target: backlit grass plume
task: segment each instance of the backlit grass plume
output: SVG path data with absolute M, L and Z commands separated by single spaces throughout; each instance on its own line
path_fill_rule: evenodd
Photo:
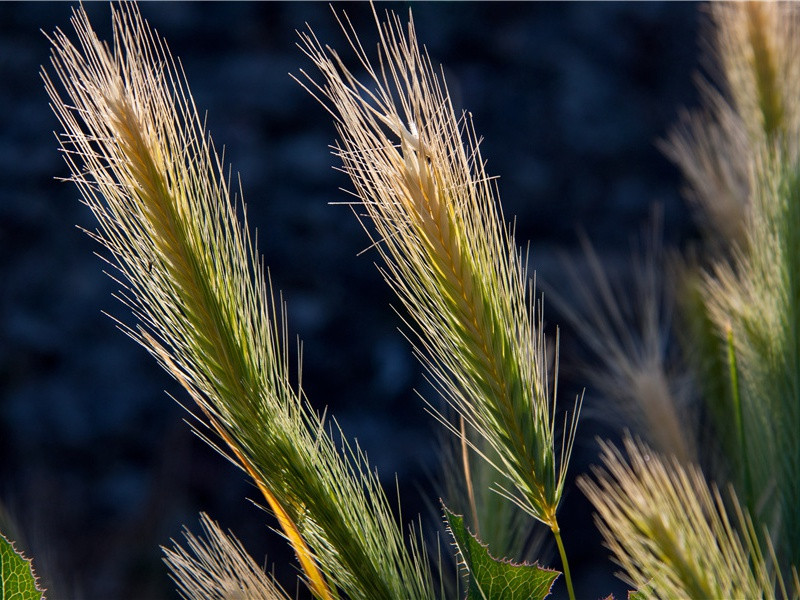
M 800 516 L 797 509 L 800 498 L 800 338 L 797 333 L 800 321 L 800 163 L 797 156 L 782 156 L 780 160 L 764 157 L 752 193 L 754 217 L 748 230 L 747 254 L 740 255 L 735 266 L 720 263 L 705 279 L 706 304 L 712 321 L 719 331 L 726 331 L 730 341 L 730 351 L 735 357 L 737 386 L 728 421 L 734 423 L 742 459 L 740 481 L 749 506 L 756 508 L 764 523 L 778 534 L 776 545 L 790 565 L 800 562 Z
M 633 281 L 624 284 L 609 273 L 588 241 L 584 240 L 584 257 L 588 272 L 579 271 L 575 265 L 568 265 L 573 300 L 559 300 L 559 305 L 593 355 L 593 361 L 581 370 L 590 388 L 603 395 L 602 404 L 596 411 L 602 419 L 611 419 L 627 428 L 635 428 L 657 451 L 674 456 L 683 464 L 697 463 L 696 432 L 685 386 L 676 374 L 675 353 L 670 351 L 670 332 L 674 300 L 665 282 L 668 265 L 662 246 L 659 220 L 655 217 L 653 231 L 643 232 L 644 240 L 632 250 L 630 268 Z
M 745 243 L 745 227 L 748 217 L 754 164 L 759 146 L 777 144 L 795 144 L 800 127 L 800 112 L 797 100 L 797 83 L 800 79 L 800 38 L 798 34 L 798 7 L 792 3 L 776 2 L 743 2 L 739 3 L 712 3 L 710 7 L 712 26 L 708 31 L 710 81 L 700 80 L 700 90 L 704 106 L 702 110 L 687 113 L 662 146 L 668 156 L 680 166 L 687 180 L 687 194 L 697 207 L 699 219 L 715 245 L 723 250 Z
M 731 103 L 742 121 L 750 142 L 775 139 L 800 130 L 800 118 L 796 96 L 796 84 L 800 79 L 800 65 L 797 60 L 800 44 L 798 36 L 798 7 L 790 3 L 769 3 L 747 2 L 740 5 L 719 4 L 713 6 L 711 11 L 716 33 L 715 45 L 716 57 L 721 67 L 722 81 Z
M 383 260 L 382 274 L 405 306 L 416 349 L 432 380 L 453 408 L 492 449 L 492 461 L 505 482 L 502 492 L 554 532 L 562 555 L 567 582 L 572 592 L 556 514 L 563 491 L 577 413 L 558 443 L 555 418 L 555 386 L 550 386 L 541 317 L 533 308 L 533 289 L 526 278 L 525 264 L 496 199 L 495 187 L 486 173 L 469 116 L 457 117 L 446 89 L 416 39 L 412 21 L 406 32 L 399 18 L 392 14 L 386 23 L 379 24 L 379 56 L 373 64 L 349 24 L 342 25 L 361 66 L 366 72 L 366 81 L 360 82 L 333 50 L 324 48 L 312 33 L 302 34 L 302 47 L 322 73 L 322 81 L 309 87 L 333 115 L 341 142 L 337 150 L 369 222 L 363 223 Z M 459 427 L 441 418 L 460 437 Z
M 701 471 L 692 465 L 683 466 L 674 458 L 663 458 L 642 444 L 627 438 L 625 443 L 626 459 L 617 448 L 601 443 L 604 468 L 595 469 L 596 482 L 581 476 L 579 483 L 597 511 L 597 523 L 606 543 L 623 571 L 623 578 L 646 598 L 777 598 L 770 571 L 749 520 L 744 516 L 734 498 L 735 520 L 729 518 L 720 494 L 708 485 Z
M 289 600 L 290 596 L 260 568 L 248 554 L 236 538 L 226 533 L 204 513 L 200 517 L 204 535 L 201 539 L 185 528 L 184 533 L 188 550 L 176 544 L 172 549 L 164 548 L 164 561 L 170 569 L 172 578 L 176 581 L 181 596 L 186 600 L 204 599 L 209 600 Z
M 242 214 L 240 220 L 219 158 L 199 116 L 178 65 L 132 3 L 113 8 L 113 46 L 100 42 L 81 8 L 73 16 L 77 45 L 59 30 L 52 35 L 54 80 L 44 74 L 46 87 L 63 128 L 60 141 L 74 181 L 100 224 L 93 237 L 108 249 L 122 285 L 121 298 L 139 322 L 121 327 L 145 348 L 184 386 L 201 410 L 209 426 L 227 446 L 228 456 L 253 478 L 297 554 L 309 588 L 317 598 L 334 598 L 341 592 L 349 598 L 432 598 L 429 571 L 414 540 L 408 549 L 378 481 L 358 449 L 337 450 L 322 421 L 290 382 L 285 318 L 282 306 L 275 299 Z
M 708 222 L 715 223 L 717 232 L 730 231 L 731 213 L 724 207 L 735 206 L 738 232 L 715 242 L 723 251 L 712 254 L 713 259 L 687 275 L 684 308 L 701 344 L 693 344 L 690 353 L 706 358 L 698 370 L 700 382 L 717 382 L 706 389 L 705 399 L 719 437 L 730 475 L 742 500 L 754 518 L 771 529 L 784 570 L 800 561 L 800 374 L 800 281 L 800 143 L 800 102 L 796 91 L 800 88 L 800 13 L 793 3 L 719 3 L 710 7 L 715 29 L 713 50 L 720 93 L 706 87 L 707 115 L 695 115 L 691 131 L 677 130 L 671 137 L 671 154 L 684 170 Z M 733 183 L 731 193 L 715 193 L 701 182 L 714 180 L 715 171 Z M 699 172 L 693 165 L 705 165 Z

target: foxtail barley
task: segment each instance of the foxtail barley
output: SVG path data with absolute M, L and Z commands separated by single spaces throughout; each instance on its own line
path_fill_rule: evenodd
M 698 207 L 700 220 L 717 251 L 727 252 L 732 246 L 739 247 L 746 243 L 746 225 L 749 215 L 755 150 L 761 145 L 795 143 L 800 126 L 796 84 L 800 79 L 800 37 L 798 33 L 798 7 L 790 3 L 768 2 L 718 3 L 709 6 L 714 28 L 710 31 L 711 77 L 716 86 L 706 80 L 700 80 L 700 91 L 705 105 L 703 110 L 685 114 L 662 147 L 666 153 L 682 170 L 687 180 L 687 196 Z
M 722 92 L 702 84 L 708 114 L 690 116 L 664 147 L 685 172 L 714 240 L 713 262 L 686 269 L 688 319 L 700 333 L 709 402 L 747 512 L 732 494 L 733 525 L 720 496 L 696 467 L 692 433 L 678 415 L 664 365 L 662 297 L 654 267 L 640 271 L 643 336 L 632 336 L 624 324 L 624 310 L 593 255 L 589 256 L 599 300 L 575 320 L 596 330 L 587 341 L 612 369 L 610 391 L 619 390 L 671 459 L 661 458 L 642 444 L 626 440 L 627 463 L 614 447 L 603 444 L 603 468 L 579 482 L 597 509 L 601 530 L 632 586 L 659 597 L 775 597 L 775 580 L 786 599 L 783 574 L 800 556 L 800 234 L 800 38 L 793 4 L 712 5 Z M 376 476 L 357 446 L 334 447 L 333 435 L 290 376 L 285 308 L 274 293 L 247 227 L 244 208 L 233 202 L 223 166 L 197 112 L 180 67 L 131 3 L 113 10 L 113 45 L 100 42 L 81 8 L 73 16 L 77 45 L 59 30 L 52 35 L 54 79 L 44 73 L 46 87 L 64 131 L 59 140 L 74 181 L 100 224 L 90 235 L 107 248 L 122 289 L 118 295 L 137 321 L 119 326 L 146 349 L 184 387 L 198 407 L 207 430 L 197 432 L 251 476 L 298 557 L 308 588 L 318 598 L 427 600 L 434 597 L 430 567 L 417 535 L 406 542 Z M 333 115 L 340 139 L 337 151 L 354 186 L 363 226 L 381 257 L 383 276 L 399 296 L 418 357 L 458 420 L 431 409 L 457 439 L 464 506 L 478 531 L 516 527 L 519 515 L 493 508 L 485 494 L 546 524 L 555 536 L 570 597 L 575 597 L 558 519 L 580 404 L 556 431 L 557 338 L 551 370 L 535 288 L 485 169 L 469 114 L 456 115 L 445 85 L 416 39 L 414 27 L 393 16 L 379 26 L 379 59 L 372 63 L 348 20 L 339 21 L 367 79 L 360 82 L 335 51 L 321 45 L 312 32 L 301 34 L 301 47 L 322 74 L 304 84 Z M 189 549 L 165 550 L 181 592 L 189 596 L 286 598 L 236 542 L 203 516 L 206 543 L 187 533 Z M 751 515 L 759 526 L 780 524 L 781 535 L 767 565 Z M 499 544 L 518 552 L 521 539 L 502 534 Z M 800 595 L 797 573 L 793 571 L 794 595 Z
M 568 265 L 573 300 L 563 299 L 556 293 L 562 311 L 573 324 L 595 358 L 590 365 L 582 369 L 590 388 L 602 394 L 604 403 L 597 413 L 634 428 L 658 451 L 676 456 L 682 464 L 697 462 L 693 421 L 685 391 L 678 381 L 673 353 L 670 349 L 670 333 L 674 300 L 664 279 L 668 266 L 662 245 L 659 219 L 655 214 L 651 232 L 643 232 L 642 242 L 633 249 L 630 267 L 632 282 L 624 286 L 606 270 L 588 239 L 583 241 L 583 257 L 588 267 L 588 273 L 580 272 L 574 264 Z
M 204 537 L 197 537 L 184 527 L 184 534 L 187 549 L 177 544 L 172 549 L 164 548 L 164 561 L 168 566 L 182 596 L 185 600 L 205 599 L 210 600 L 251 600 L 257 598 L 264 600 L 289 600 L 290 596 L 256 564 L 236 538 L 226 533 L 204 513 L 200 517 Z
M 691 131 L 678 131 L 671 136 L 671 155 L 683 169 L 710 222 L 716 221 L 717 232 L 731 232 L 714 240 L 723 251 L 714 253 L 714 261 L 687 273 L 688 317 L 712 359 L 701 365 L 701 380 L 721 382 L 708 389 L 707 401 L 738 491 L 749 512 L 774 532 L 785 532 L 776 542 L 784 568 L 800 560 L 800 516 L 796 508 L 800 497 L 800 346 L 797 333 L 800 322 L 800 212 L 797 188 L 800 181 L 800 103 L 796 94 L 800 84 L 800 10 L 791 3 L 712 4 L 711 13 L 715 28 L 713 56 L 718 65 L 717 78 L 721 93 L 704 84 L 708 115 L 694 115 Z M 718 194 L 702 181 L 714 181 L 715 175 L 731 189 Z M 728 211 L 726 206 L 739 206 L 739 210 Z M 729 222 L 736 221 L 735 234 Z
M 800 112 L 797 108 L 796 82 L 800 80 L 800 65 L 796 59 L 800 50 L 800 40 L 797 36 L 799 9 L 791 3 L 769 3 L 747 2 L 736 5 L 713 5 L 711 12 L 716 31 L 715 54 L 721 68 L 722 82 L 730 96 L 731 103 L 744 124 L 750 142 L 773 141 L 800 129 Z
M 82 8 L 73 15 L 77 46 L 61 30 L 53 33 L 53 71 L 63 90 L 45 73 L 45 84 L 64 131 L 59 139 L 74 180 L 100 225 L 91 235 L 109 250 L 122 287 L 120 297 L 138 319 L 138 325 L 121 325 L 124 331 L 143 346 L 184 386 L 228 449 L 228 456 L 254 479 L 297 554 L 311 592 L 318 598 L 338 597 L 339 591 L 351 598 L 432 598 L 429 570 L 414 537 L 408 549 L 376 476 L 359 450 L 346 445 L 339 453 L 321 418 L 310 407 L 302 391 L 290 383 L 285 315 L 282 304 L 276 301 L 248 231 L 243 208 L 240 222 L 222 166 L 198 114 L 179 66 L 133 4 L 124 4 L 113 10 L 113 50 L 99 40 Z
M 725 255 L 733 247 L 741 247 L 745 242 L 745 232 L 749 209 L 751 148 L 741 118 L 716 90 L 705 84 L 700 88 L 711 110 L 694 113 L 683 112 L 679 125 L 674 127 L 667 139 L 659 143 L 664 154 L 680 168 L 687 182 L 683 193 L 693 208 L 695 216 L 715 254 Z
M 332 113 L 341 140 L 337 150 L 369 222 L 363 224 L 383 260 L 382 274 L 402 302 L 415 337 L 415 349 L 440 393 L 493 452 L 482 454 L 508 482 L 497 490 L 552 530 L 558 543 L 571 596 L 571 582 L 556 515 L 564 486 L 578 410 L 563 433 L 560 457 L 556 453 L 555 386 L 550 387 L 540 313 L 535 315 L 532 285 L 527 282 L 524 261 L 498 204 L 494 185 L 486 173 L 469 115 L 456 116 L 445 85 L 439 80 L 426 53 L 418 45 L 412 20 L 406 32 L 396 14 L 379 25 L 379 62 L 372 63 L 349 23 L 341 24 L 368 80 L 361 83 L 334 51 L 321 45 L 312 32 L 301 35 L 302 47 L 322 74 L 321 84 L 308 75 L 309 89 Z M 440 420 L 460 437 L 459 427 L 440 415 Z
M 738 525 L 732 524 L 719 493 L 708 485 L 699 469 L 692 465 L 682 465 L 674 458 L 663 458 L 641 443 L 628 438 L 625 442 L 626 459 L 617 448 L 601 442 L 604 468 L 595 469 L 596 482 L 584 476 L 577 481 L 597 510 L 597 523 L 606 543 L 623 571 L 622 577 L 645 597 L 664 598 L 775 598 L 771 575 L 751 525 L 733 499 Z

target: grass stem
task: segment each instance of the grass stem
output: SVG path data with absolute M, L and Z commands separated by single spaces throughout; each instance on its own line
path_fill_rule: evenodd
M 743 411 L 739 386 L 739 377 L 732 328 L 729 324 L 726 329 L 728 358 L 730 377 L 731 392 L 738 439 L 741 456 L 743 476 L 745 489 L 745 503 L 750 514 L 754 515 L 754 497 L 751 479 Z
M 570 600 L 575 600 L 575 595 L 568 561 L 565 549 L 560 532 L 560 528 L 554 517 L 550 528 L 551 529 L 555 538 L 561 560 L 564 575 Z

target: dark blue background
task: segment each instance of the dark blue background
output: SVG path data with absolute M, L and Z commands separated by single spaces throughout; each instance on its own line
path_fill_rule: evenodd
M 126 318 L 124 309 L 110 296 L 116 288 L 92 253 L 100 249 L 74 226 L 94 226 L 73 185 L 53 180 L 68 175 L 52 133 L 57 126 L 37 72 L 48 59 L 48 43 L 39 30 L 68 29 L 68 3 L 2 3 L 0 15 L 0 492 L 54 591 L 49 598 L 175 598 L 158 550 L 186 524 L 197 531 L 197 512 L 206 511 L 236 533 L 259 561 L 267 554 L 285 582 L 294 568 L 281 540 L 267 529 L 273 522 L 246 499 L 259 497 L 245 477 L 191 435 L 181 410 L 163 391 L 187 398 L 142 350 L 126 339 L 100 311 Z M 429 476 L 436 473 L 435 444 L 439 431 L 413 390 L 428 390 L 389 305 L 393 300 L 373 265 L 374 253 L 356 257 L 368 241 L 348 209 L 328 203 L 345 199 L 346 178 L 332 169 L 333 126 L 324 112 L 287 74 L 312 67 L 295 46 L 295 31 L 310 23 L 322 41 L 346 49 L 326 3 L 145 3 L 141 9 L 182 60 L 198 106 L 207 110 L 210 130 L 241 178 L 250 218 L 275 283 L 288 302 L 291 332 L 304 340 L 304 383 L 311 402 L 336 416 L 348 436 L 357 439 L 390 487 L 398 473 L 406 518 L 427 510 L 422 498 L 432 496 Z M 675 121 L 680 107 L 696 102 L 692 76 L 698 65 L 698 4 L 472 3 L 412 4 L 420 39 L 444 68 L 456 106 L 472 112 L 490 174 L 497 175 L 506 216 L 517 216 L 518 242 L 532 241 L 533 261 L 541 279 L 570 296 L 561 273 L 560 252 L 580 259 L 575 232 L 581 227 L 612 265 L 623 266 L 629 245 L 656 201 L 664 207 L 666 239 L 676 244 L 693 235 L 676 171 L 653 145 Z M 625 593 L 594 532 L 587 505 L 572 485 L 561 518 L 580 598 Z M 571 475 L 584 472 L 597 455 L 593 437 L 599 427 L 584 421 Z M 368 45 L 374 42 L 374 26 L 368 4 L 344 5 Z M 567 329 L 562 347 L 564 404 L 583 387 L 568 375 L 574 344 Z M 86 6 L 97 29 L 109 34 L 109 5 L 97 2 Z M 547 309 L 548 327 L 562 321 L 555 310 Z M 396 3 L 387 6 L 406 14 L 410 5 Z

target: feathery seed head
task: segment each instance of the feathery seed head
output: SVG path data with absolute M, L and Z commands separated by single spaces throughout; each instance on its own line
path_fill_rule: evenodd
M 712 3 L 710 10 L 714 26 L 712 57 L 717 64 L 717 91 L 707 82 L 701 86 L 708 113 L 692 116 L 688 127 L 673 134 L 669 151 L 684 171 L 706 217 L 718 234 L 714 242 L 722 251 L 687 277 L 687 319 L 705 351 L 700 373 L 712 419 L 740 496 L 756 518 L 771 525 L 780 521 L 783 532 L 778 549 L 784 567 L 800 559 L 800 513 L 796 510 L 800 489 L 797 460 L 799 414 L 798 397 L 800 297 L 800 214 L 798 193 L 800 144 L 800 104 L 797 93 L 800 82 L 800 35 L 800 12 L 796 4 L 785 2 Z
M 526 282 L 524 263 L 497 201 L 494 185 L 486 174 L 469 115 L 457 117 L 446 89 L 416 38 L 412 20 L 405 31 L 397 15 L 390 15 L 387 23 L 379 23 L 379 59 L 373 65 L 346 19 L 342 26 L 368 81 L 360 82 L 335 52 L 323 46 L 311 32 L 301 34 L 301 46 L 322 74 L 321 84 L 306 74 L 309 89 L 334 117 L 340 140 L 337 150 L 369 223 L 363 224 L 383 260 L 382 274 L 403 302 L 416 338 L 417 353 L 446 400 L 497 453 L 497 469 L 511 479 L 514 500 L 535 517 L 552 525 L 564 482 L 575 423 L 567 432 L 560 465 L 554 455 L 555 427 L 549 389 L 544 337 L 532 306 L 533 291 Z M 440 415 L 440 419 L 458 435 L 457 429 Z
M 204 535 L 201 539 L 184 528 L 187 549 L 176 544 L 172 549 L 162 548 L 165 555 L 164 560 L 171 572 L 171 576 L 178 586 L 181 596 L 187 600 L 202 598 L 210 600 L 243 600 L 257 598 L 264 600 L 289 600 L 290 596 L 260 568 L 248 554 L 236 538 L 226 533 L 203 512 L 200 519 Z
M 691 465 L 683 466 L 675 459 L 665 459 L 629 437 L 624 441 L 627 460 L 619 449 L 601 441 L 603 468 L 594 469 L 595 481 L 583 476 L 577 482 L 597 510 L 596 520 L 607 545 L 623 571 L 622 577 L 639 591 L 656 598 L 775 598 L 770 576 L 751 526 L 742 514 L 734 496 L 732 500 L 740 527 L 731 523 L 719 493 L 708 485 L 699 469 Z
M 800 125 L 800 113 L 793 84 L 800 76 L 800 70 L 796 58 L 800 49 L 800 41 L 797 36 L 799 8 L 791 3 L 777 2 L 745 2 L 737 4 L 715 4 L 711 6 L 711 14 L 715 23 L 716 41 L 715 53 L 722 69 L 723 85 L 730 94 L 735 110 L 741 117 L 751 141 L 760 143 L 764 139 L 777 142 L 777 138 L 797 132 Z
M 319 598 L 332 598 L 331 585 L 353 598 L 432 597 L 428 570 L 415 539 L 407 547 L 380 484 L 357 447 L 337 450 L 320 417 L 290 383 L 285 312 L 273 294 L 243 219 L 241 224 L 219 160 L 191 98 L 180 68 L 132 3 L 113 8 L 114 50 L 99 40 L 82 9 L 72 17 L 79 41 L 76 46 L 59 30 L 52 36 L 54 69 L 64 92 L 44 73 L 45 84 L 64 129 L 61 145 L 74 179 L 99 222 L 99 230 L 92 235 L 110 250 L 113 263 L 121 273 L 122 301 L 131 308 L 140 325 L 120 327 L 145 347 L 189 391 L 213 429 L 229 448 L 229 457 L 252 476 L 296 551 L 312 593 Z
M 669 329 L 671 325 L 673 298 L 664 282 L 664 272 L 669 265 L 662 247 L 659 218 L 654 216 L 652 231 L 643 232 L 641 244 L 633 248 L 630 269 L 633 281 L 624 283 L 602 265 L 597 253 L 586 239 L 583 243 L 583 256 L 588 266 L 588 273 L 579 272 L 576 265 L 568 264 L 568 270 L 578 305 L 555 295 L 563 312 L 576 328 L 596 360 L 582 369 L 592 388 L 603 394 L 603 407 L 597 411 L 599 418 L 616 420 L 634 427 L 658 451 L 676 456 L 684 465 L 696 461 L 695 436 L 691 417 L 687 415 L 688 403 L 675 384 L 675 370 L 670 349 Z
M 687 195 L 699 208 L 700 221 L 708 230 L 715 245 L 725 253 L 746 243 L 746 224 L 750 216 L 750 199 L 760 147 L 780 147 L 796 152 L 800 129 L 800 103 L 797 99 L 797 83 L 800 79 L 800 65 L 797 60 L 800 50 L 800 38 L 797 34 L 800 11 L 795 4 L 788 2 L 743 2 L 739 3 L 711 3 L 710 8 L 713 25 L 710 48 L 711 76 L 716 85 L 702 79 L 698 85 L 706 108 L 701 112 L 687 113 L 662 146 L 663 150 L 683 171 L 688 183 Z

